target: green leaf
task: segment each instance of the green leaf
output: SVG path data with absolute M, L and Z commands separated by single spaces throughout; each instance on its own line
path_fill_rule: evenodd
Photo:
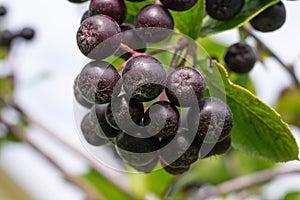
M 12 94 L 14 86 L 14 82 L 13 77 L 9 76 L 5 77 L 0 77 L 0 99 L 2 99 L 8 95 Z
M 215 57 L 220 61 L 224 60 L 223 59 L 223 56 L 224 52 L 227 48 L 227 45 L 220 43 L 219 42 L 207 37 L 208 38 L 198 38 L 197 41 L 198 45 L 199 45 L 209 54 L 207 55 Z
M 136 199 L 132 196 L 126 193 L 119 188 L 113 184 L 108 180 L 100 174 L 98 173 L 94 170 L 91 170 L 85 174 L 82 175 L 82 177 L 95 187 L 101 195 L 105 197 L 106 200 L 117 200 L 115 199 L 122 200 L 132 200 Z
M 290 88 L 286 89 L 282 92 L 275 106 L 275 107 L 282 116 L 282 118 L 288 122 L 289 123 L 297 126 L 300 127 L 300 108 L 299 104 L 300 100 L 300 90 L 296 88 Z
M 214 62 L 215 64 L 213 68 L 203 67 L 201 69 L 206 79 L 206 82 L 212 96 L 220 97 L 224 100 L 225 97 L 226 102 L 232 110 L 234 118 L 234 125 L 231 133 L 233 145 L 236 148 L 255 157 L 269 161 L 276 162 L 282 162 L 292 160 L 298 160 L 298 147 L 294 138 L 287 124 L 283 122 L 278 113 L 268 105 L 264 103 L 249 91 L 228 81 L 226 70 L 221 64 Z M 217 75 L 214 75 L 219 73 L 219 77 L 215 76 Z
M 155 1 L 153 0 L 146 0 L 148 1 L 138 2 L 139 3 L 135 2 L 125 1 L 127 9 L 127 15 L 125 21 L 127 23 L 133 24 L 134 22 L 135 17 L 137 14 L 144 6 L 155 3 Z
M 201 28 L 204 15 L 205 11 L 205 1 L 203 0 L 198 0 L 198 2 L 190 9 L 186 11 L 181 12 L 171 11 L 171 13 L 174 19 L 175 25 L 176 28 L 182 33 L 194 39 L 198 38 Z
M 243 8 L 234 18 L 227 20 L 223 21 L 215 20 L 208 16 L 206 16 L 203 22 L 202 28 L 201 31 L 200 36 L 203 37 L 214 34 L 241 26 L 250 20 L 262 11 L 268 7 L 279 2 L 279 0 L 247 0 Z

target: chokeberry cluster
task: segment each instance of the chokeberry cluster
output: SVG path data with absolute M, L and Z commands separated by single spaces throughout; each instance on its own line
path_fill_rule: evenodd
M 174 1 L 162 0 L 160 4 L 152 4 L 144 6 L 136 15 L 134 24 L 124 23 L 127 11 L 126 6 L 123 0 L 111 0 L 107 1 L 91 0 L 89 6 L 89 10 L 84 13 L 77 34 L 77 41 L 80 51 L 87 57 L 92 59 L 81 71 L 75 79 L 73 88 L 76 101 L 90 111 L 82 119 L 80 127 L 83 137 L 90 145 L 99 146 L 112 142 L 120 158 L 126 163 L 141 172 L 150 172 L 159 164 L 168 172 L 175 175 L 183 173 L 189 169 L 191 165 L 199 159 L 224 153 L 229 149 L 231 144 L 230 133 L 233 123 L 233 117 L 230 108 L 222 101 L 213 97 L 204 97 L 206 86 L 204 77 L 198 69 L 184 62 L 178 66 L 169 66 L 170 72 L 166 71 L 167 67 L 162 64 L 160 60 L 147 53 L 147 43 L 154 43 L 162 41 L 170 36 L 170 31 L 164 30 L 173 30 L 174 22 L 169 10 L 180 11 L 188 10 L 194 6 L 197 0 L 178 0 Z M 114 55 L 127 60 L 118 68 L 103 59 Z M 181 124 L 183 120 L 188 121 L 185 126 Z M 182 115 L 182 110 L 188 111 L 186 115 Z

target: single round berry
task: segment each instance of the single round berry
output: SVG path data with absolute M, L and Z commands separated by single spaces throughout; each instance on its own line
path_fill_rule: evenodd
M 110 104 L 109 105 L 106 110 L 106 118 L 109 124 L 116 129 L 120 129 L 124 131 L 128 131 L 133 129 L 135 128 L 134 126 L 140 123 L 144 115 L 144 108 L 142 103 L 138 102 L 133 99 L 129 99 L 126 95 L 121 95 L 117 97 L 113 97 Z
M 108 139 L 98 136 L 100 135 L 99 130 L 99 126 L 97 118 L 95 117 L 93 113 L 89 113 L 85 115 L 81 122 L 81 127 L 80 125 L 81 131 L 86 141 L 90 144 L 94 146 L 100 146 L 108 143 L 109 141 Z
M 124 24 L 120 25 L 120 26 L 122 33 L 122 43 L 128 46 L 132 49 L 138 52 L 142 53 L 146 51 L 147 44 L 138 36 L 136 31 L 134 25 L 130 24 Z M 130 53 L 126 51 L 121 48 L 119 48 L 115 53 L 115 55 L 120 57 L 124 59 L 125 60 L 127 60 L 132 56 L 131 53 Z
M 178 11 L 183 11 L 188 10 L 194 6 L 197 2 L 199 0 L 161 0 L 161 2 L 163 5 L 165 7 L 171 10 Z
M 141 9 L 135 18 L 135 27 L 138 28 L 143 28 L 145 29 L 141 29 L 138 33 L 139 35 L 145 42 L 149 42 L 154 43 L 159 42 L 167 38 L 171 34 L 174 27 L 174 22 L 173 18 L 167 9 L 160 5 L 156 4 L 149 4 L 151 5 L 147 5 Z
M 89 9 L 92 15 L 100 14 L 107 15 L 113 18 L 116 22 L 120 24 L 125 20 L 127 12 L 127 9 L 124 0 L 91 0 Z
M 1 34 L 0 37 L 0 46 L 10 47 L 8 46 L 10 46 L 12 42 L 15 37 L 15 33 L 14 35 L 10 30 L 3 30 L 0 34 Z
M 20 31 L 19 36 L 27 40 L 32 40 L 34 38 L 35 34 L 35 33 L 34 29 L 27 27 L 24 28 Z
M 88 10 L 86 10 L 83 14 L 80 21 L 80 24 L 86 19 L 90 17 L 91 15 L 90 11 Z
M 116 69 L 110 64 L 106 62 L 102 61 L 92 61 L 85 66 L 79 75 L 77 85 L 81 94 L 85 100 L 91 103 L 102 104 L 110 102 L 115 86 L 119 80 L 120 76 Z
M 170 103 L 166 101 L 158 101 L 150 106 L 147 110 L 144 117 L 144 124 L 147 128 L 147 130 L 151 135 L 155 135 L 156 137 L 163 138 L 173 136 L 176 134 L 179 125 L 180 119 L 179 112 L 177 108 L 173 105 Z
M 166 79 L 166 72 L 163 65 L 156 59 L 150 56 L 138 56 L 128 61 L 122 73 L 123 86 L 127 94 L 138 101 L 143 102 L 151 101 L 160 95 L 164 88 Z
M 210 152 L 201 152 L 200 151 L 199 158 L 205 158 L 216 155 L 220 155 L 224 154 L 230 149 L 231 145 L 231 137 L 229 136 L 224 139 L 220 141 L 215 144 L 209 144 L 203 143 L 202 148 L 204 149 L 209 148 L 210 150 Z M 212 148 L 211 145 L 214 145 Z M 202 149 L 200 150 L 202 151 Z
M 245 1 L 246 0 L 209 0 L 207 1 L 206 2 L 206 11 L 209 16 L 215 19 L 220 20 L 227 20 L 234 17 L 236 15 L 241 11 L 244 5 Z
M 6 15 L 7 14 L 7 10 L 5 6 L 0 6 L 0 15 L 1 17 Z
M 74 81 L 73 88 L 74 96 L 76 101 L 81 105 L 86 108 L 91 108 L 94 104 L 89 102 L 85 100 L 81 94 L 77 85 L 78 77 L 79 76 L 77 76 Z
M 197 131 L 197 140 L 202 141 L 206 143 L 215 143 L 224 139 L 229 136 L 231 130 L 233 125 L 233 117 L 232 113 L 230 109 L 224 102 L 217 98 L 213 97 L 211 97 L 204 99 L 199 104 L 199 108 L 200 112 L 195 111 L 198 109 L 190 109 L 188 115 L 188 124 L 189 130 L 193 131 Z
M 159 147 L 159 142 L 158 138 L 152 137 L 148 137 L 144 138 L 147 133 L 141 132 L 135 134 L 135 136 L 132 136 L 124 132 L 119 132 L 116 138 L 116 145 L 117 151 L 121 158 L 125 161 L 131 165 L 138 166 L 144 166 L 152 162 L 157 156 L 157 151 Z
M 83 3 L 88 1 L 90 0 L 68 0 L 69 2 L 76 3 Z
M 257 60 L 255 51 L 254 50 L 251 46 L 244 42 L 238 42 L 228 47 L 224 54 L 224 60 L 227 68 L 231 71 L 238 73 L 246 73 L 250 72 L 253 68 Z
M 190 169 L 190 166 L 186 167 L 172 167 L 168 165 L 167 165 L 163 167 L 165 171 L 169 173 L 170 174 L 174 175 L 178 175 L 182 174 L 186 172 Z
M 116 21 L 110 17 L 105 15 L 95 15 L 90 17 L 83 21 L 79 28 L 77 32 L 77 43 L 80 50 L 84 55 L 92 59 L 100 60 L 109 56 L 113 54 L 119 47 L 121 43 L 121 38 L 117 34 L 121 32 L 120 28 Z
M 284 23 L 286 19 L 286 10 L 284 5 L 280 0 L 280 2 L 272 6 L 271 6 L 256 16 L 251 20 L 250 21 L 251 26 L 256 30 L 263 32 L 271 32 L 276 30 L 280 28 Z
M 111 126 L 110 125 L 107 121 L 105 116 L 106 110 L 109 104 L 96 104 L 92 110 L 92 112 L 95 112 L 97 120 L 98 120 L 99 126 L 99 134 L 97 135 L 101 135 L 103 137 L 112 138 L 116 137 L 119 131 L 120 130 L 115 129 Z
M 193 163 L 198 160 L 198 156 L 201 145 L 198 140 L 194 140 L 193 134 L 191 134 L 189 130 L 184 128 L 179 128 L 175 137 L 163 138 L 160 142 L 160 146 L 161 148 L 159 152 L 160 156 L 160 157 L 163 161 L 165 163 L 171 167 L 176 168 L 187 168 Z
M 194 68 L 190 67 L 182 67 L 178 68 L 169 74 L 167 78 L 166 89 L 166 94 L 168 98 L 171 102 L 177 106 L 184 107 L 189 107 L 194 105 L 198 103 L 198 102 L 203 96 L 205 89 L 205 81 L 203 77 L 199 71 Z

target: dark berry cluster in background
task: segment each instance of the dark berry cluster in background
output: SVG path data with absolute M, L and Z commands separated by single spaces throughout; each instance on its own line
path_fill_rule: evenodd
M 89 113 L 84 116 L 81 122 L 81 131 L 85 139 L 90 145 L 97 146 L 113 143 L 117 152 L 124 162 L 141 172 L 149 172 L 156 167 L 158 163 L 168 172 L 175 175 L 183 173 L 189 169 L 192 164 L 200 158 L 204 158 L 225 153 L 231 146 L 230 132 L 233 125 L 233 115 L 227 104 L 215 97 L 204 97 L 206 86 L 204 76 L 191 64 L 183 64 L 167 72 L 165 67 L 160 60 L 147 53 L 147 46 L 151 43 L 157 43 L 165 40 L 170 37 L 175 26 L 173 18 L 169 10 L 180 12 L 192 9 L 198 0 L 161 0 L 143 7 L 136 15 L 133 24 L 124 23 L 128 12 L 124 0 L 91 0 L 87 11 L 83 13 L 76 37 L 80 52 L 92 61 L 85 65 L 74 81 L 74 96 L 78 103 L 89 109 Z M 238 73 L 248 73 L 255 65 L 257 58 L 255 49 L 244 41 L 231 45 L 224 53 L 224 60 L 227 70 Z M 265 10 L 250 21 L 251 26 L 257 31 L 268 32 L 279 29 L 285 21 L 285 9 L 283 3 L 279 2 Z M 212 18 L 221 21 L 230 20 L 241 13 L 245 4 L 245 0 L 206 0 L 206 14 Z M 117 68 L 112 64 L 103 60 L 113 55 L 123 59 L 124 63 L 121 67 Z M 82 3 L 88 0 L 68 0 L 74 3 Z M 138 3 L 144 0 L 127 0 Z M 186 111 L 184 116 L 182 111 Z
M 29 27 L 25 27 L 20 30 L 16 31 L 13 31 L 5 29 L 0 32 L 0 46 L 3 47 L 9 48 L 15 39 L 20 38 L 27 40 L 32 40 L 34 37 L 35 33 L 34 29 L 33 29 Z M 5 6 L 0 6 L 0 18 L 3 18 L 7 14 L 7 10 Z

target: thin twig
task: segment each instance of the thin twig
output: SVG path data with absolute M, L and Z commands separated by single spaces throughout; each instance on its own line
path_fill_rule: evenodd
M 272 179 L 282 175 L 286 175 L 291 174 L 300 173 L 300 168 L 288 168 L 278 167 L 278 168 L 266 170 L 252 174 L 236 178 L 223 183 L 216 186 L 212 188 L 204 188 L 199 190 L 195 195 L 188 199 L 191 200 L 203 200 L 208 198 L 225 194 L 233 192 L 241 191 L 241 190 L 272 180 Z
M 10 125 L 0 118 L 0 121 L 5 124 L 12 134 L 20 140 L 25 143 L 32 147 L 32 148 L 46 159 L 53 166 L 60 172 L 67 181 L 71 183 L 75 186 L 79 188 L 81 191 L 85 193 L 87 197 L 91 199 L 95 199 L 99 200 L 102 199 L 96 191 L 92 186 L 87 184 L 84 180 L 78 177 L 76 177 L 70 174 L 57 162 L 51 157 L 43 150 L 37 145 L 31 141 L 27 135 L 27 133 L 21 128 L 15 125 Z
M 124 179 L 116 174 L 113 175 L 113 174 L 96 162 L 93 159 L 86 155 L 75 147 L 67 142 L 63 139 L 57 134 L 48 128 L 38 121 L 27 115 L 25 111 L 16 103 L 11 103 L 10 105 L 20 112 L 25 119 L 26 120 L 33 125 L 41 129 L 45 134 L 46 132 L 48 136 L 50 136 L 59 142 L 65 147 L 69 150 L 73 151 L 75 154 L 86 160 L 89 165 L 110 182 L 121 190 L 127 195 L 132 197 L 132 199 L 136 199 L 132 195 L 129 188 L 130 188 L 128 182 Z
M 294 66 L 292 65 L 286 65 L 281 58 L 278 57 L 273 50 L 268 47 L 265 43 L 252 32 L 245 27 L 243 26 L 242 25 L 241 30 L 247 33 L 248 34 L 265 48 L 265 50 L 269 52 L 274 59 L 276 59 L 279 64 L 289 73 L 293 80 L 296 86 L 296 87 L 300 88 L 300 83 L 296 75 L 294 70 Z
M 178 40 L 177 44 L 173 45 L 169 45 L 165 47 L 158 49 L 148 53 L 148 55 L 152 56 L 158 54 L 165 52 L 167 52 L 173 50 L 181 50 L 185 48 L 186 46 L 187 48 L 188 42 L 184 37 L 180 37 Z

